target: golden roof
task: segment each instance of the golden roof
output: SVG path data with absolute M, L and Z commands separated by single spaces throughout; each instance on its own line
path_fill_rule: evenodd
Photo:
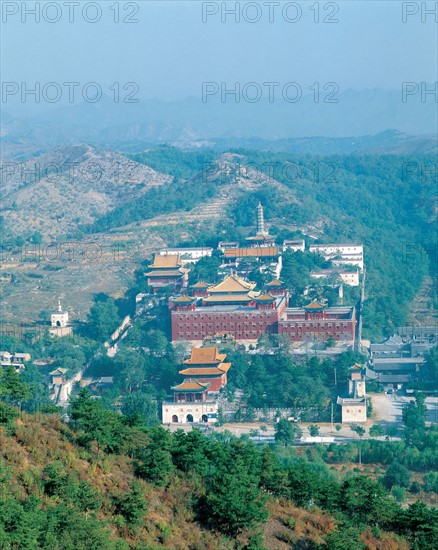
M 154 262 L 148 267 L 156 269 L 162 269 L 177 268 L 182 266 L 181 258 L 179 254 L 171 255 L 163 255 L 155 254 L 154 258 Z
M 175 299 L 171 299 L 172 302 L 175 303 L 190 303 L 194 301 L 196 299 L 188 296 L 181 296 Z
M 191 284 L 191 288 L 208 288 L 210 285 L 202 281 L 200 281 L 196 283 L 192 285 Z
M 311 303 L 306 306 L 303 307 L 306 309 L 325 309 L 326 307 L 327 306 L 315 301 Z
M 256 299 L 256 301 L 274 301 L 275 299 L 275 297 L 267 293 L 266 294 L 260 295 L 254 299 Z
M 147 277 L 180 277 L 182 276 L 190 270 L 183 268 L 175 269 L 169 269 L 167 270 L 163 269 L 159 269 L 153 270 L 145 273 L 143 274 Z
M 213 347 L 199 348 L 193 347 L 191 350 L 191 357 L 183 362 L 185 364 L 194 365 L 203 364 L 216 364 L 220 363 L 226 359 L 227 355 L 225 354 L 220 354 L 217 347 Z
M 224 363 L 217 367 L 203 367 L 199 368 L 195 367 L 190 367 L 179 371 L 179 374 L 186 376 L 214 376 L 214 375 L 218 376 L 222 375 L 227 372 L 231 368 L 231 363 Z
M 210 385 L 209 383 L 202 383 L 195 381 L 188 380 L 170 388 L 175 391 L 203 391 L 208 390 L 208 389 Z
M 283 284 L 279 279 L 275 279 L 265 285 L 266 286 L 272 287 L 277 286 L 283 286 Z
M 245 281 L 236 275 L 233 274 L 228 276 L 220 283 L 209 289 L 210 294 L 219 293 L 247 293 L 255 287 L 257 283 L 252 283 Z
M 243 302 L 247 303 L 251 302 L 258 296 L 259 292 L 251 292 L 244 294 L 243 293 L 237 294 L 230 294 L 226 295 L 218 294 L 204 298 L 203 302 L 207 304 L 222 303 L 226 303 Z

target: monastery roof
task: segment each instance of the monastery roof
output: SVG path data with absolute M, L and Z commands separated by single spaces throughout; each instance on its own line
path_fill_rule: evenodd
M 357 398 L 349 397 L 345 398 L 339 397 L 337 399 L 337 404 L 343 406 L 349 405 L 350 406 L 358 405 L 362 405 L 366 403 L 366 398 Z
M 273 280 L 265 285 L 265 286 L 270 287 L 278 287 L 283 286 L 283 284 L 279 279 L 275 279 Z
M 192 303 L 195 299 L 195 298 L 187 296 L 184 295 L 177 298 L 170 300 L 174 303 Z
M 305 306 L 304 305 L 304 309 L 325 309 L 327 306 L 315 301 Z
M 57 375 L 61 374 L 61 375 L 66 373 L 67 371 L 67 369 L 63 368 L 58 368 L 48 374 L 53 375 Z
M 184 361 L 184 364 L 194 365 L 205 364 L 209 365 L 212 364 L 216 364 L 220 363 L 226 359 L 227 355 L 225 354 L 220 354 L 217 347 L 211 347 L 199 348 L 193 347 L 191 351 L 191 357 Z
M 160 255 L 156 254 L 154 257 L 154 262 L 148 266 L 151 268 L 177 268 L 182 265 L 180 256 L 179 254 L 165 255 Z
M 227 372 L 231 368 L 231 363 L 223 363 L 218 367 L 190 367 L 179 371 L 179 374 L 186 376 L 220 376 Z
M 210 294 L 219 293 L 248 293 L 248 291 L 253 290 L 257 283 L 252 283 L 245 281 L 241 278 L 234 274 L 228 276 L 220 283 L 209 289 Z
M 255 292 L 250 292 L 246 293 L 225 294 L 223 295 L 219 294 L 207 297 L 203 301 L 208 304 L 211 303 L 218 303 L 247 302 L 251 302 L 257 297 L 259 293 Z
M 267 293 L 266 294 L 260 295 L 255 298 L 256 301 L 267 302 L 271 302 L 276 300 L 277 299 L 273 296 Z
M 224 258 L 247 257 L 273 257 L 278 256 L 279 252 L 277 247 L 267 247 L 248 247 L 232 249 L 226 249 L 224 252 Z
M 189 271 L 190 270 L 188 270 L 184 268 L 178 268 L 174 269 L 170 269 L 168 270 L 162 269 L 158 269 L 145 273 L 144 275 L 148 277 L 179 277 L 183 275 Z
M 208 390 L 208 389 L 210 385 L 209 383 L 201 383 L 196 381 L 188 380 L 170 388 L 174 391 L 181 392 L 183 391 L 188 392 L 192 391 L 197 392 L 204 391 Z

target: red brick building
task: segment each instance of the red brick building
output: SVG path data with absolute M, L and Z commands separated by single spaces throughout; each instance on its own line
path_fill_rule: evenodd
M 354 342 L 356 321 L 354 307 L 327 307 L 316 302 L 302 308 L 287 308 L 288 295 L 280 281 L 274 281 L 265 287 L 269 291 L 263 294 L 254 290 L 255 284 L 244 281 L 235 275 L 231 275 L 216 286 L 202 289 L 202 296 L 189 297 L 183 296 L 170 302 L 171 312 L 172 341 L 184 340 L 194 342 L 201 342 L 208 338 L 216 337 L 220 334 L 233 336 L 237 341 L 256 342 L 262 334 L 284 334 L 289 336 L 293 342 L 319 341 L 323 342 L 332 337 L 337 341 Z
M 314 302 L 307 306 L 300 308 L 287 308 L 283 317 L 278 321 L 278 333 L 287 335 L 294 341 L 325 341 L 331 337 L 338 341 L 354 341 L 356 321 L 354 307 L 333 307 L 329 308 L 322 304 Z
M 268 294 L 262 294 L 254 291 L 255 284 L 244 281 L 235 275 L 231 275 L 217 285 L 208 289 L 208 293 L 206 297 L 175 299 L 171 305 L 172 341 L 183 340 L 201 342 L 206 338 L 229 333 L 237 340 L 256 340 L 263 334 L 275 333 L 278 320 L 286 308 L 286 295 L 275 297 Z

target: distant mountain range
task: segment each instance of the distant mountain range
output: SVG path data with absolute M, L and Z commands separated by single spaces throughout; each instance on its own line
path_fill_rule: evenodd
M 221 102 L 219 97 L 210 98 L 206 103 L 193 97 L 178 101 L 168 102 L 153 99 L 141 101 L 137 104 L 115 103 L 108 97 L 104 97 L 97 103 L 82 103 L 24 115 L 12 109 L 2 113 L 1 130 L 5 158 L 26 157 L 31 150 L 40 151 L 60 145 L 86 143 L 101 147 L 126 151 L 137 151 L 162 143 L 169 143 L 183 147 L 212 147 L 219 150 L 225 150 L 231 147 L 259 148 L 293 152 L 327 154 L 357 152 L 428 152 L 436 149 L 437 124 L 437 104 L 431 101 L 422 104 L 419 97 L 409 97 L 407 102 L 403 103 L 400 91 L 388 91 L 374 89 L 359 91 L 349 90 L 338 94 L 336 103 L 314 102 L 313 95 L 304 96 L 296 103 L 287 103 L 282 98 L 272 103 L 265 101 L 254 103 L 229 101 Z M 385 132 L 394 127 L 397 131 Z

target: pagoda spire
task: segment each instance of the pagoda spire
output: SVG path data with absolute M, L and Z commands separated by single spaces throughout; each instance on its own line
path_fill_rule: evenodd
M 259 202 L 257 208 L 257 235 L 264 235 L 266 234 L 264 222 L 264 216 L 263 207 L 260 201 Z

